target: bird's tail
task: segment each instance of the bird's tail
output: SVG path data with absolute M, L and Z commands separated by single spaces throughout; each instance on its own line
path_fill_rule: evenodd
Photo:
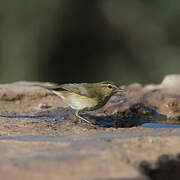
M 51 91 L 65 90 L 61 87 L 59 87 L 61 86 L 55 83 L 46 83 L 44 84 L 36 84 L 32 85 L 35 86 L 47 89 Z M 47 84 L 47 85 L 46 86 L 46 84 Z

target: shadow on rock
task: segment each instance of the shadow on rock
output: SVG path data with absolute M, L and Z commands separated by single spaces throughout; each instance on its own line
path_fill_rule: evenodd
M 142 103 L 138 103 L 131 106 L 131 107 L 122 112 L 116 112 L 118 113 L 114 115 L 116 120 L 115 123 L 115 127 L 129 127 L 138 126 L 145 123 L 158 123 L 166 120 L 166 116 L 165 116 L 158 112 L 154 109 L 145 105 Z
M 168 155 L 164 155 L 160 156 L 155 165 L 155 167 L 152 167 L 152 165 L 146 161 L 141 162 L 140 165 L 140 170 L 152 180 L 179 180 L 180 178 L 180 154 L 175 158 L 174 158 Z

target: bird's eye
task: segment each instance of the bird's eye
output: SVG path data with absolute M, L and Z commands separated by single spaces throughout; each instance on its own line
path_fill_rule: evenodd
M 114 88 L 110 85 L 108 85 L 108 88 L 110 89 Z

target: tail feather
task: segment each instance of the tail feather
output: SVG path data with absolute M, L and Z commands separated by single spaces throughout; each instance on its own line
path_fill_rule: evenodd
M 46 85 L 35 84 L 34 86 L 41 87 L 49 90 L 52 91 L 65 90 L 64 88 L 60 87 L 60 85 L 56 85 L 56 84 L 46 86 Z

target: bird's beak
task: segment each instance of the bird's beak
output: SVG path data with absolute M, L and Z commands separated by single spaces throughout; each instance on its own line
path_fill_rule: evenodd
M 128 90 L 121 88 L 120 88 L 116 91 L 121 92 L 126 92 Z

